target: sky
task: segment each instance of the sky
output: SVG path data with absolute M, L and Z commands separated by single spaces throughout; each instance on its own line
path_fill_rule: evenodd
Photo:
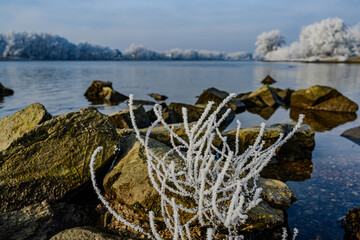
M 302 27 L 326 18 L 340 17 L 347 25 L 354 25 L 360 22 L 360 0 L 216 0 L 57 0 L 0 0 L 0 32 L 5 33 L 15 31 L 45 32 L 62 36 L 75 43 L 84 42 L 125 50 L 132 44 L 140 44 L 150 49 L 163 51 L 174 48 L 189 49 L 202 49 L 226 52 L 246 51 L 253 52 L 256 48 L 254 44 L 257 36 L 263 32 L 278 29 L 282 32 L 288 44 L 297 40 Z

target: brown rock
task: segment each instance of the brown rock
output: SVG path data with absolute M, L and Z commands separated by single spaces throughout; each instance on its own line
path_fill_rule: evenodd
M 4 87 L 0 82 L 0 97 L 2 97 L 12 95 L 14 94 L 14 91 L 11 89 Z
M 358 127 L 352 128 L 345 131 L 340 135 L 344 137 L 345 137 L 359 145 L 360 145 L 360 126 Z
M 109 114 L 109 117 L 111 121 L 116 128 L 133 128 L 131 121 L 130 115 L 130 111 L 131 110 L 127 109 L 120 112 Z M 148 127 L 152 124 L 151 123 L 143 106 L 139 105 L 134 107 L 133 110 L 135 117 L 136 123 L 139 129 L 140 128 L 144 128 Z
M 35 128 L 40 124 L 51 118 L 51 116 L 46 110 L 44 106 L 38 103 L 35 103 L 30 105 L 26 108 L 15 113 L 7 117 L 0 119 L 0 151 L 2 151 L 9 147 L 11 143 L 17 139 Z
M 273 107 L 281 105 L 281 102 L 275 91 L 267 85 L 265 85 L 259 89 L 258 90 L 247 95 L 242 96 L 240 99 L 247 107 Z
M 168 97 L 164 95 L 161 95 L 156 93 L 152 93 L 147 95 L 149 95 L 149 96 L 153 98 L 157 101 L 163 101 L 167 99 Z
M 275 81 L 271 76 L 267 75 L 261 82 L 263 84 L 271 85 L 272 84 L 276 83 L 276 79 Z
M 320 110 L 342 112 L 356 112 L 358 109 L 358 105 L 354 102 L 344 96 L 339 92 L 335 89 L 330 87 L 317 85 L 307 89 L 295 91 L 291 96 L 290 108 L 291 107 Z
M 99 229 L 89 226 L 84 226 L 82 227 L 77 227 L 65 230 L 57 234 L 50 239 L 51 240 L 85 240 L 89 239 L 100 240 L 123 240 L 124 238 L 123 236 L 116 235 L 107 233 L 99 230 Z M 128 239 L 128 240 L 131 238 L 125 238 Z
M 196 103 L 194 104 L 208 104 L 209 101 L 213 101 L 217 104 L 219 104 L 230 94 L 225 91 L 219 90 L 215 88 L 210 88 L 205 90 L 204 90 L 202 94 L 199 97 Z
M 0 152 L 0 212 L 6 212 L 20 209 L 26 206 L 40 202 L 44 200 L 54 201 L 62 199 L 71 193 L 74 194 L 77 190 L 85 187 L 90 182 L 90 175 L 89 164 L 91 155 L 98 146 L 106 146 L 98 156 L 96 160 L 95 169 L 100 172 L 107 168 L 113 157 L 118 144 L 118 136 L 108 117 L 98 112 L 95 108 L 89 107 L 76 112 L 60 116 L 47 121 L 37 126 L 33 129 L 15 140 L 4 150 Z
M 117 104 L 124 101 L 128 99 L 128 97 L 116 91 L 112 88 L 112 82 L 108 81 L 93 81 L 85 93 L 84 96 L 90 101 L 94 104 L 103 104 L 101 103 Z
M 358 207 L 348 211 L 346 215 L 346 223 L 344 227 L 345 231 L 345 233 L 344 240 L 360 240 L 360 207 Z

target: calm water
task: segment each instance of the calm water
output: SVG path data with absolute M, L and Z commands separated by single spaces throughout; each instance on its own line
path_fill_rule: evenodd
M 0 100 L 0 117 L 5 117 L 25 107 L 34 102 L 41 102 L 51 114 L 58 115 L 78 110 L 91 104 L 82 96 L 92 80 L 105 80 L 112 81 L 114 89 L 126 95 L 134 93 L 136 99 L 153 100 L 146 95 L 153 92 L 168 95 L 167 103 L 174 102 L 182 102 L 190 104 L 194 104 L 198 95 L 206 88 L 213 87 L 230 92 L 240 93 L 254 91 L 261 87 L 260 81 L 268 74 L 278 81 L 273 87 L 297 89 L 302 89 L 318 84 L 334 87 L 346 96 L 360 104 L 360 65 L 332 64 L 274 63 L 249 62 L 0 62 L 0 82 L 5 86 L 13 89 L 15 94 Z M 346 211 L 360 205 L 360 147 L 339 135 L 349 128 L 360 126 L 359 119 L 352 120 L 328 130 L 321 129 L 316 134 L 316 147 L 313 153 L 313 168 L 311 179 L 299 182 L 287 182 L 296 193 L 298 201 L 294 203 L 288 211 L 290 228 L 297 227 L 300 231 L 299 239 L 342 239 L 343 231 L 339 226 L 337 219 L 346 214 Z M 268 124 L 290 122 L 290 111 L 280 107 L 269 119 L 265 120 L 259 116 L 248 112 L 240 113 L 237 117 L 242 123 L 243 127 L 258 125 L 264 121 Z M 96 105 L 102 113 L 110 113 L 125 109 L 127 105 L 123 103 L 116 106 Z M 229 128 L 235 128 L 233 123 Z

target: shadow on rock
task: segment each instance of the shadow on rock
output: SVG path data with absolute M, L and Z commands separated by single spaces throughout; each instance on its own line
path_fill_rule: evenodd
M 330 111 L 312 110 L 296 108 L 290 108 L 290 118 L 296 121 L 300 113 L 305 115 L 304 123 L 309 125 L 313 130 L 319 132 L 328 131 L 347 122 L 354 121 L 357 117 L 357 113 L 337 112 Z

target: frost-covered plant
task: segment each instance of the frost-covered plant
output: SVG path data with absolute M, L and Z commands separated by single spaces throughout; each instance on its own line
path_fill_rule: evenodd
M 302 114 L 293 130 L 286 136 L 280 135 L 279 139 L 270 147 L 264 149 L 264 143 L 261 139 L 264 132 L 265 124 L 261 124 L 261 130 L 254 144 L 243 153 L 239 152 L 239 139 L 240 121 L 237 122 L 237 132 L 235 140 L 235 151 L 231 149 L 227 142 L 227 138 L 220 132 L 219 127 L 231 111 L 229 108 L 218 120 L 219 112 L 235 94 L 231 94 L 212 112 L 214 102 L 209 102 L 199 120 L 194 125 L 189 125 L 186 108 L 182 108 L 183 118 L 183 124 L 186 134 L 186 139 L 180 137 L 174 131 L 175 125 L 169 126 L 165 121 L 162 115 L 161 105 L 155 105 L 154 109 L 157 119 L 149 128 L 145 136 L 141 137 L 133 111 L 133 96 L 130 95 L 129 104 L 131 119 L 137 138 L 144 147 L 147 155 L 148 174 L 152 185 L 159 195 L 161 203 L 161 212 L 164 223 L 174 239 L 191 239 L 191 226 L 196 223 L 207 228 L 207 239 L 212 239 L 219 228 L 227 229 L 229 238 L 241 239 L 243 237 L 237 235 L 237 226 L 245 223 L 248 217 L 247 213 L 261 201 L 260 196 L 262 189 L 256 185 L 259 174 L 275 154 L 277 148 L 284 144 L 295 132 L 300 126 L 303 118 Z M 149 146 L 150 133 L 157 124 L 162 124 L 170 133 L 172 149 L 162 157 L 156 155 Z M 161 239 L 156 227 L 153 212 L 149 211 L 149 220 L 152 233 L 146 233 L 144 229 L 128 222 L 112 210 L 96 186 L 94 168 L 95 155 L 102 149 L 98 148 L 93 154 L 90 165 L 93 185 L 101 201 L 117 219 L 132 228 L 143 233 L 152 238 Z M 215 138 L 220 139 L 222 143 L 221 148 L 214 144 Z M 176 154 L 180 160 L 174 161 L 171 154 Z

